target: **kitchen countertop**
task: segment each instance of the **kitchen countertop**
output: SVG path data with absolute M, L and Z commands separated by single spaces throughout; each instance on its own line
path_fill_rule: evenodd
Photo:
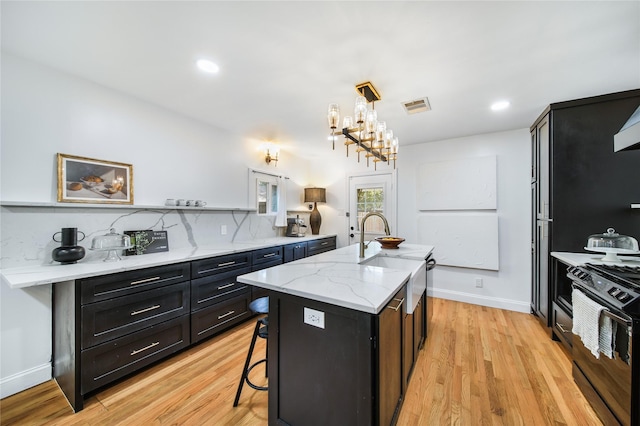
M 578 266 L 586 264 L 584 263 L 614 265 L 640 267 L 640 258 L 636 257 L 622 256 L 623 262 L 604 262 L 600 259 L 606 254 L 602 253 L 583 253 L 561 252 L 551 252 L 551 255 L 566 264 L 573 266 Z
M 313 235 L 302 237 L 276 237 L 242 242 L 214 244 L 195 248 L 175 249 L 165 252 L 132 256 L 122 256 L 122 260 L 115 262 L 105 262 L 101 260 L 83 261 L 73 264 L 63 265 L 55 262 L 45 265 L 36 265 L 3 269 L 0 276 L 3 282 L 11 288 L 21 288 L 79 279 L 94 276 L 128 271 L 206 258 L 269 247 L 294 243 L 302 241 L 308 241 L 335 236 L 336 235 Z
M 411 275 L 408 271 L 359 264 L 376 256 L 398 257 L 415 260 L 423 260 L 434 250 L 433 246 L 425 245 L 403 244 L 397 249 L 382 249 L 378 243 L 371 243 L 363 259 L 359 258 L 359 245 L 356 244 L 277 266 L 243 275 L 238 277 L 237 281 L 263 288 L 369 313 L 378 314 L 404 284 Z

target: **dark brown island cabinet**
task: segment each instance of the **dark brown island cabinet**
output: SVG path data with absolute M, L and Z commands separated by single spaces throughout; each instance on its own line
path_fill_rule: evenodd
M 274 291 L 270 291 L 269 336 L 268 342 L 269 364 L 269 425 L 391 425 L 396 423 L 406 386 L 409 364 L 402 361 L 405 350 L 405 315 L 403 307 L 404 286 L 377 315 Z M 316 312 L 323 313 L 322 327 L 310 325 L 304 321 L 306 315 Z M 413 341 L 411 337 L 409 350 L 413 356 Z
M 614 152 L 614 137 L 640 104 L 640 89 L 550 104 L 530 127 L 532 155 L 531 189 L 532 211 L 531 221 L 532 285 L 531 311 L 539 318 L 542 325 L 549 328 L 554 339 L 558 339 L 571 349 L 570 329 L 572 321 L 571 281 L 566 278 L 566 265 L 551 257 L 550 252 L 585 252 L 584 248 L 590 235 L 605 232 L 611 228 L 624 235 L 637 235 L 640 224 L 638 214 L 630 205 L 640 199 L 640 150 L 620 152 Z
M 251 300 L 266 294 L 263 290 L 238 282 L 237 277 L 246 273 L 282 264 L 284 249 L 282 245 L 269 247 L 173 264 L 56 283 L 53 288 L 53 375 L 75 411 L 82 410 L 85 396 L 192 345 L 230 328 L 251 317 L 248 307 Z M 318 247 L 314 254 L 337 248 L 334 236 L 311 241 Z

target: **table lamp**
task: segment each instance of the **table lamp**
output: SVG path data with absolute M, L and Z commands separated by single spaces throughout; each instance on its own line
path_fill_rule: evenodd
M 313 202 L 314 206 L 312 211 L 310 215 L 310 224 L 313 235 L 318 235 L 320 230 L 321 222 L 321 216 L 317 208 L 317 202 L 326 202 L 326 188 L 304 188 L 304 202 L 307 203 Z

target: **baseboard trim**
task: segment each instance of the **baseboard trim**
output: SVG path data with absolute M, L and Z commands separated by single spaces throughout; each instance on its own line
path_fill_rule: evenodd
M 52 367 L 51 363 L 46 363 L 4 378 L 0 378 L 0 398 L 4 398 L 20 392 L 52 379 Z
M 504 309 L 517 312 L 527 313 L 531 313 L 530 301 L 525 302 L 508 299 L 491 297 L 474 294 L 455 291 L 437 288 L 428 288 L 427 291 L 428 295 L 433 297 L 451 300 L 495 308 Z

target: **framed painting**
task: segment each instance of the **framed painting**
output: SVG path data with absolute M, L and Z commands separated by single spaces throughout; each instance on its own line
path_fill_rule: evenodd
M 132 165 L 118 162 L 108 161 L 57 153 L 57 172 L 58 176 L 57 195 L 57 202 L 113 204 L 133 204 L 133 169 Z

